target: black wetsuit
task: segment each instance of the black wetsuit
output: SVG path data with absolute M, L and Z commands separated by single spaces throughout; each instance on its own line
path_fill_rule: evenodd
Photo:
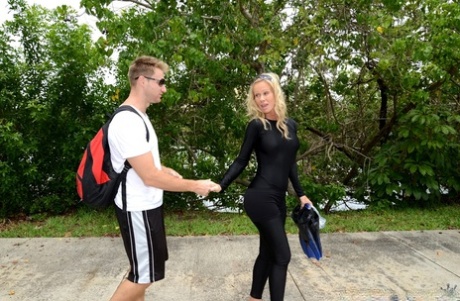
M 285 199 L 289 178 L 298 197 L 304 195 L 298 179 L 296 163 L 296 154 L 299 147 L 299 143 L 296 133 L 296 123 L 291 119 L 287 119 L 287 124 L 290 139 L 286 139 L 276 127 L 276 121 L 269 120 L 269 126 L 265 130 L 263 124 L 259 119 L 254 119 L 247 126 L 244 141 L 238 156 L 229 168 L 220 183 L 223 191 L 240 175 L 247 165 L 251 157 L 252 152 L 255 151 L 257 162 L 257 172 L 244 195 L 244 207 L 246 212 L 258 229 L 260 234 L 260 251 L 254 266 L 251 296 L 257 299 L 261 299 L 265 283 L 269 278 L 271 301 L 280 301 L 284 299 L 284 294 L 287 269 L 291 255 L 287 238 L 284 227 L 286 218 L 286 206 Z

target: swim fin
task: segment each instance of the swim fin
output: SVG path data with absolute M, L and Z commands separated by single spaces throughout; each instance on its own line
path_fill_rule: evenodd
M 320 238 L 320 223 L 319 216 L 316 211 L 312 209 L 309 205 L 300 208 L 300 205 L 297 205 L 294 209 L 291 216 L 293 220 L 299 228 L 299 239 L 302 249 L 308 258 L 314 258 L 318 260 L 322 257 L 322 248 Z

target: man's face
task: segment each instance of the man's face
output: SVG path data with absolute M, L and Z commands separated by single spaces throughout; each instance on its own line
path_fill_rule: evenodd
M 150 104 L 157 103 L 161 102 L 161 97 L 166 91 L 166 87 L 164 77 L 164 72 L 160 69 L 156 68 L 153 74 L 149 75 L 141 76 L 143 83 L 143 87 L 146 101 Z

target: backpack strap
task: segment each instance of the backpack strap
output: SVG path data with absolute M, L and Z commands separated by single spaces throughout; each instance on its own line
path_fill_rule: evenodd
M 126 213 L 127 206 L 126 187 L 126 182 L 127 174 L 130 168 L 132 168 L 128 161 L 126 160 L 124 164 L 124 168 L 119 176 L 121 178 L 120 182 L 122 186 L 122 199 L 123 213 Z M 138 111 L 131 106 L 127 105 L 123 105 L 123 106 L 118 107 L 116 111 L 114 112 L 110 118 L 110 122 L 116 114 L 123 111 L 128 111 L 132 112 L 136 114 L 141 118 L 144 123 L 146 131 L 146 141 L 149 142 L 149 131 L 147 125 L 142 117 L 138 112 Z
M 120 176 L 121 177 L 122 193 L 122 201 L 123 213 L 126 213 L 127 206 L 126 187 L 126 182 L 127 174 L 128 170 L 132 167 L 128 164 L 130 163 L 126 164 L 127 160 Z
M 125 105 L 118 107 L 115 111 L 110 118 L 110 122 L 116 114 L 120 112 L 127 111 L 133 112 L 133 113 L 137 114 L 141 118 L 144 123 L 146 131 L 146 137 L 147 143 L 149 140 L 149 131 L 147 125 L 142 117 L 136 109 L 129 105 Z

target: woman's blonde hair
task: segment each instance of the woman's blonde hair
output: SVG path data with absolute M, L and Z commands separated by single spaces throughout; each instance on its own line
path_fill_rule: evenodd
M 264 124 L 264 128 L 267 129 L 270 124 L 266 119 L 264 113 L 260 111 L 256 103 L 254 95 L 253 88 L 255 84 L 261 81 L 267 82 L 270 86 L 274 95 L 275 101 L 275 105 L 274 109 L 276 114 L 278 118 L 276 124 L 277 129 L 281 132 L 284 138 L 290 139 L 288 129 L 286 124 L 287 116 L 287 110 L 284 93 L 281 88 L 279 77 L 277 74 L 269 72 L 270 73 L 263 73 L 257 76 L 256 78 L 250 86 L 246 100 L 247 109 L 247 113 L 251 120 L 254 119 L 258 119 Z

